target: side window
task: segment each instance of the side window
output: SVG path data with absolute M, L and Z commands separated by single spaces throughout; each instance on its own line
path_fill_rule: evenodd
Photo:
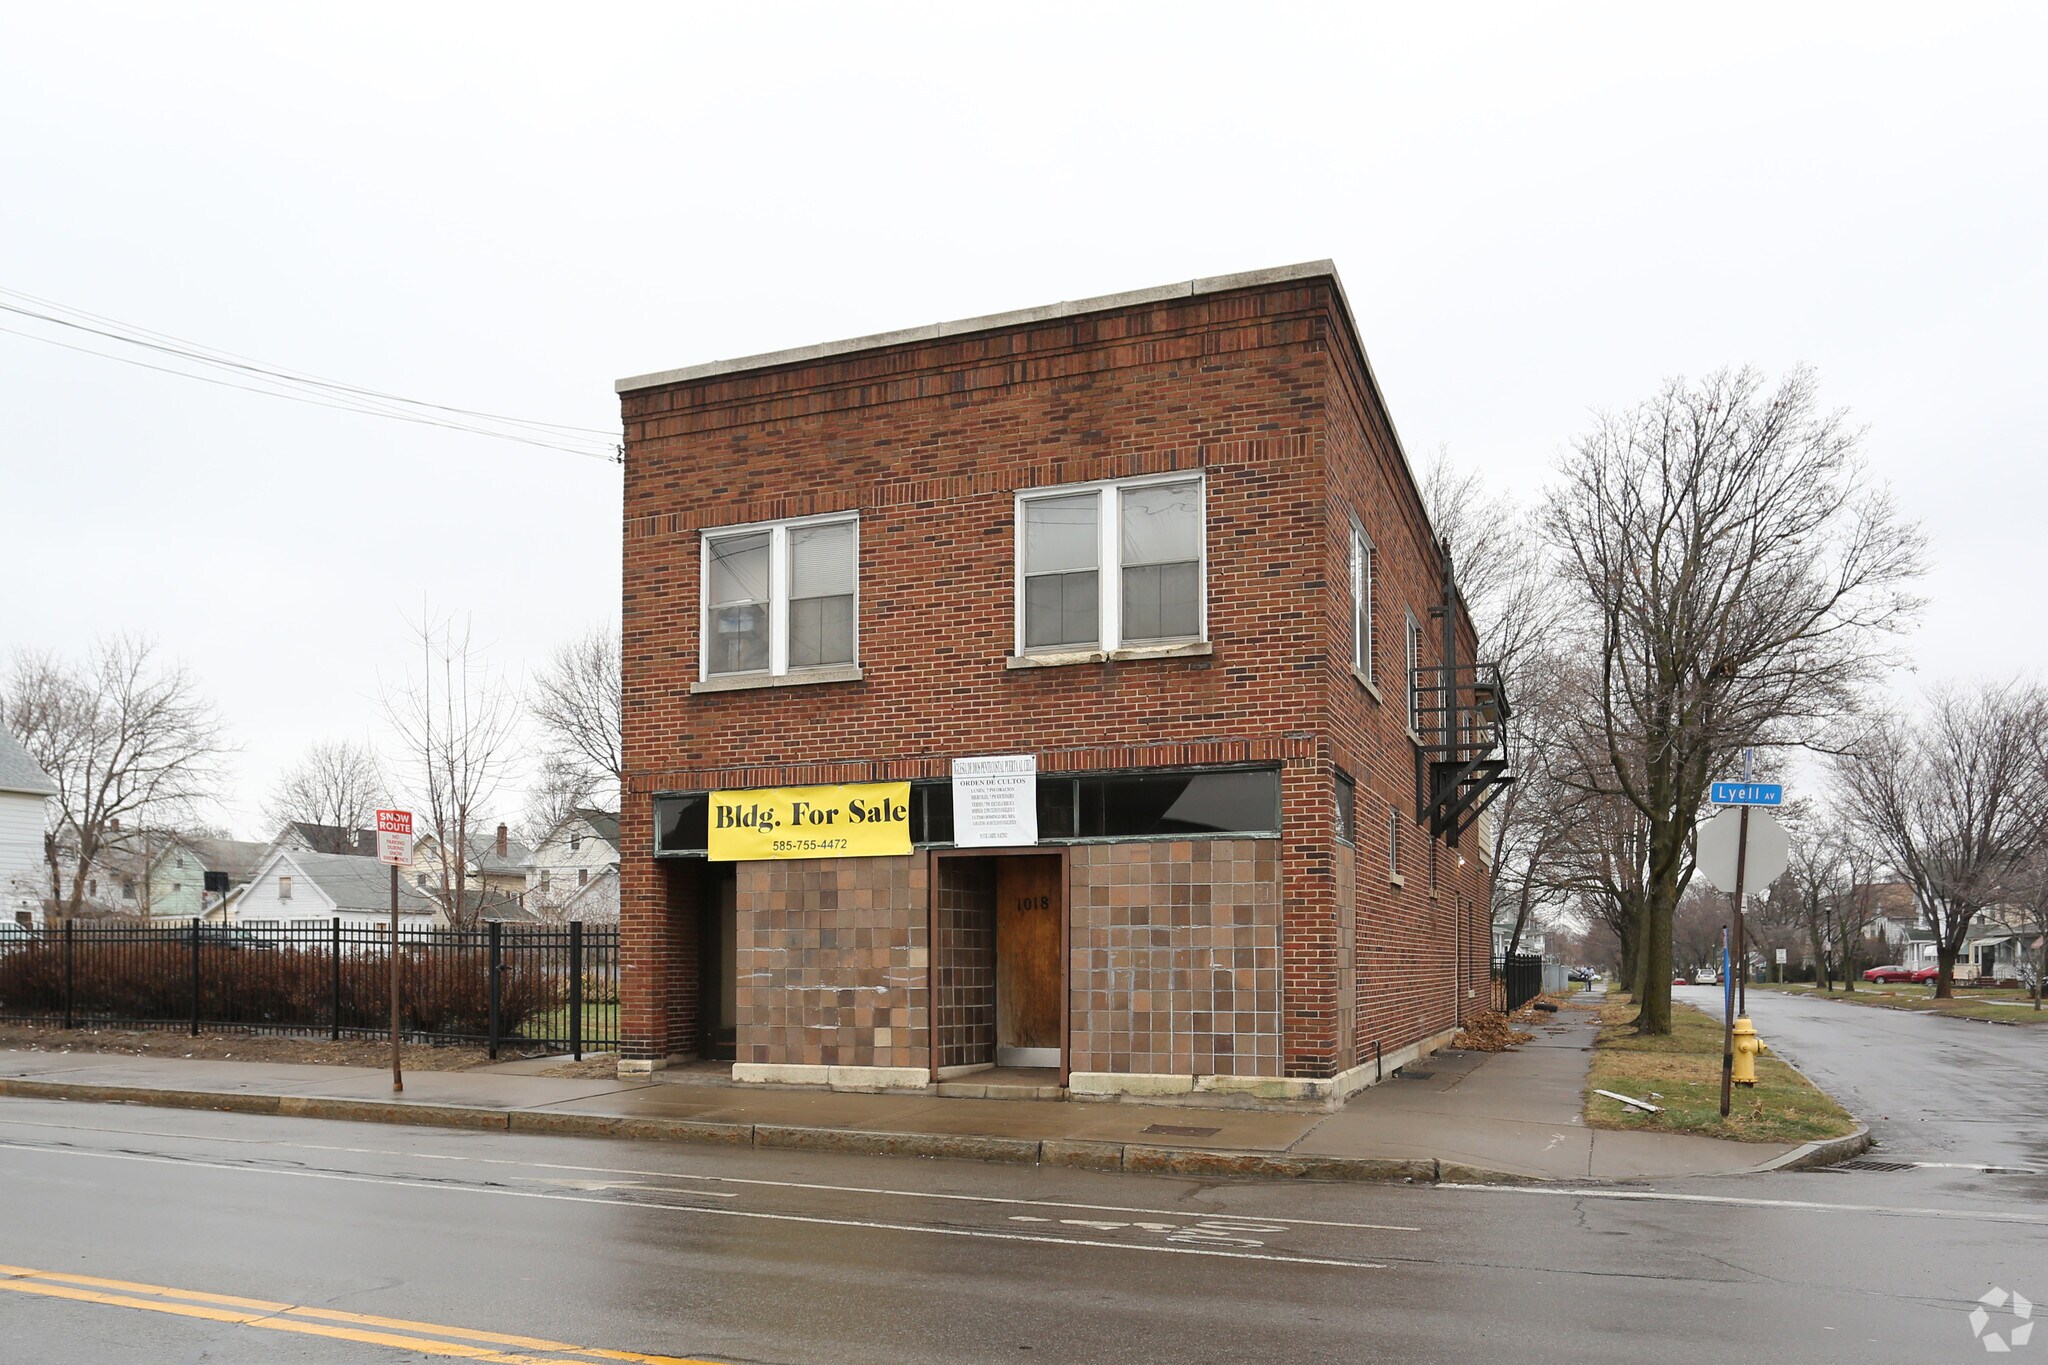
M 279 876 L 277 880 L 278 892 L 278 900 L 283 901 L 288 901 L 292 899 L 292 878 L 288 876 Z
M 1347 843 L 1356 845 L 1356 797 L 1354 780 L 1340 771 L 1335 776 L 1334 792 L 1335 796 L 1336 837 Z
M 1387 834 L 1388 863 L 1390 880 L 1397 882 L 1402 880 L 1400 853 L 1400 838 L 1401 816 L 1398 808 L 1390 808 L 1388 813 Z
M 1353 669 L 1369 682 L 1375 679 L 1373 656 L 1373 611 L 1374 547 L 1360 526 L 1354 520 L 1351 532 L 1350 576 L 1351 580 Z
M 1409 730 L 1419 737 L 1423 732 L 1423 701 L 1419 671 L 1422 667 L 1422 630 L 1413 613 L 1406 614 L 1406 633 L 1405 656 L 1407 679 L 1407 710 Z

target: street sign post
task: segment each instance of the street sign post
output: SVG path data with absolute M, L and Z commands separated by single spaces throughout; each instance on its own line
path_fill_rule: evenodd
M 1737 1012 L 1746 1013 L 1747 949 L 1743 903 L 1747 885 L 1773 883 L 1789 867 L 1789 836 L 1768 810 L 1752 814 L 1754 807 L 1782 804 L 1782 785 L 1745 782 L 1713 784 L 1712 801 L 1735 809 L 1724 809 L 1697 827 L 1695 845 L 1695 870 L 1708 884 L 1730 893 L 1733 906 L 1733 970 L 1740 974 L 1731 989 L 1724 986 L 1724 1065 L 1720 1111 L 1725 1117 L 1730 1110 L 1733 1062 L 1733 1027 Z
M 389 940 L 392 1075 L 394 1094 L 403 1091 L 400 1038 L 399 870 L 411 859 L 412 813 L 406 810 L 378 809 L 375 813 L 378 861 L 388 865 L 390 870 L 390 907 Z

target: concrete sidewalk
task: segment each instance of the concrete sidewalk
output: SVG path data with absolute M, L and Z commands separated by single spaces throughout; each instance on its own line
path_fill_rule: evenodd
M 1578 1116 L 1594 1027 L 1589 1012 L 1563 1011 L 1520 1051 L 1500 1055 L 1441 1051 L 1359 1095 L 1337 1113 L 850 1093 L 648 1080 L 562 1079 L 489 1071 L 413 1073 L 394 1097 L 388 1072 L 365 1068 L 31 1051 L 0 1051 L 0 1095 L 588 1136 L 696 1141 L 741 1146 L 941 1157 L 1204 1176 L 1503 1181 L 1620 1180 L 1745 1173 L 1841 1156 L 1807 1147 L 1586 1129 Z

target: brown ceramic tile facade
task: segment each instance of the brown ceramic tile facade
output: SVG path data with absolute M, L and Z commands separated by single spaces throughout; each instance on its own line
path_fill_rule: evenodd
M 736 1017 L 738 1060 L 758 1063 L 861 1066 L 929 1066 L 926 979 L 926 855 L 917 856 L 752 862 L 737 864 Z
M 946 1067 L 994 1062 L 996 1041 L 996 973 L 994 919 L 995 874 L 987 859 L 946 858 L 937 860 L 935 905 L 937 940 L 934 965 L 939 1066 Z
M 1282 977 L 1279 890 L 1280 840 L 1271 839 L 1150 842 L 1076 846 L 1071 852 L 1071 905 L 1072 1071 L 1209 1075 L 1281 1075 Z

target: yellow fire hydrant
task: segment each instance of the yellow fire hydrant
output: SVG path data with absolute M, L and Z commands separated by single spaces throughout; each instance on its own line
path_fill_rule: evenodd
M 1733 1026 L 1733 1067 L 1732 1080 L 1736 1085 L 1751 1086 L 1756 1085 L 1755 1058 L 1762 1049 L 1761 1041 L 1749 1017 L 1738 1017 Z

